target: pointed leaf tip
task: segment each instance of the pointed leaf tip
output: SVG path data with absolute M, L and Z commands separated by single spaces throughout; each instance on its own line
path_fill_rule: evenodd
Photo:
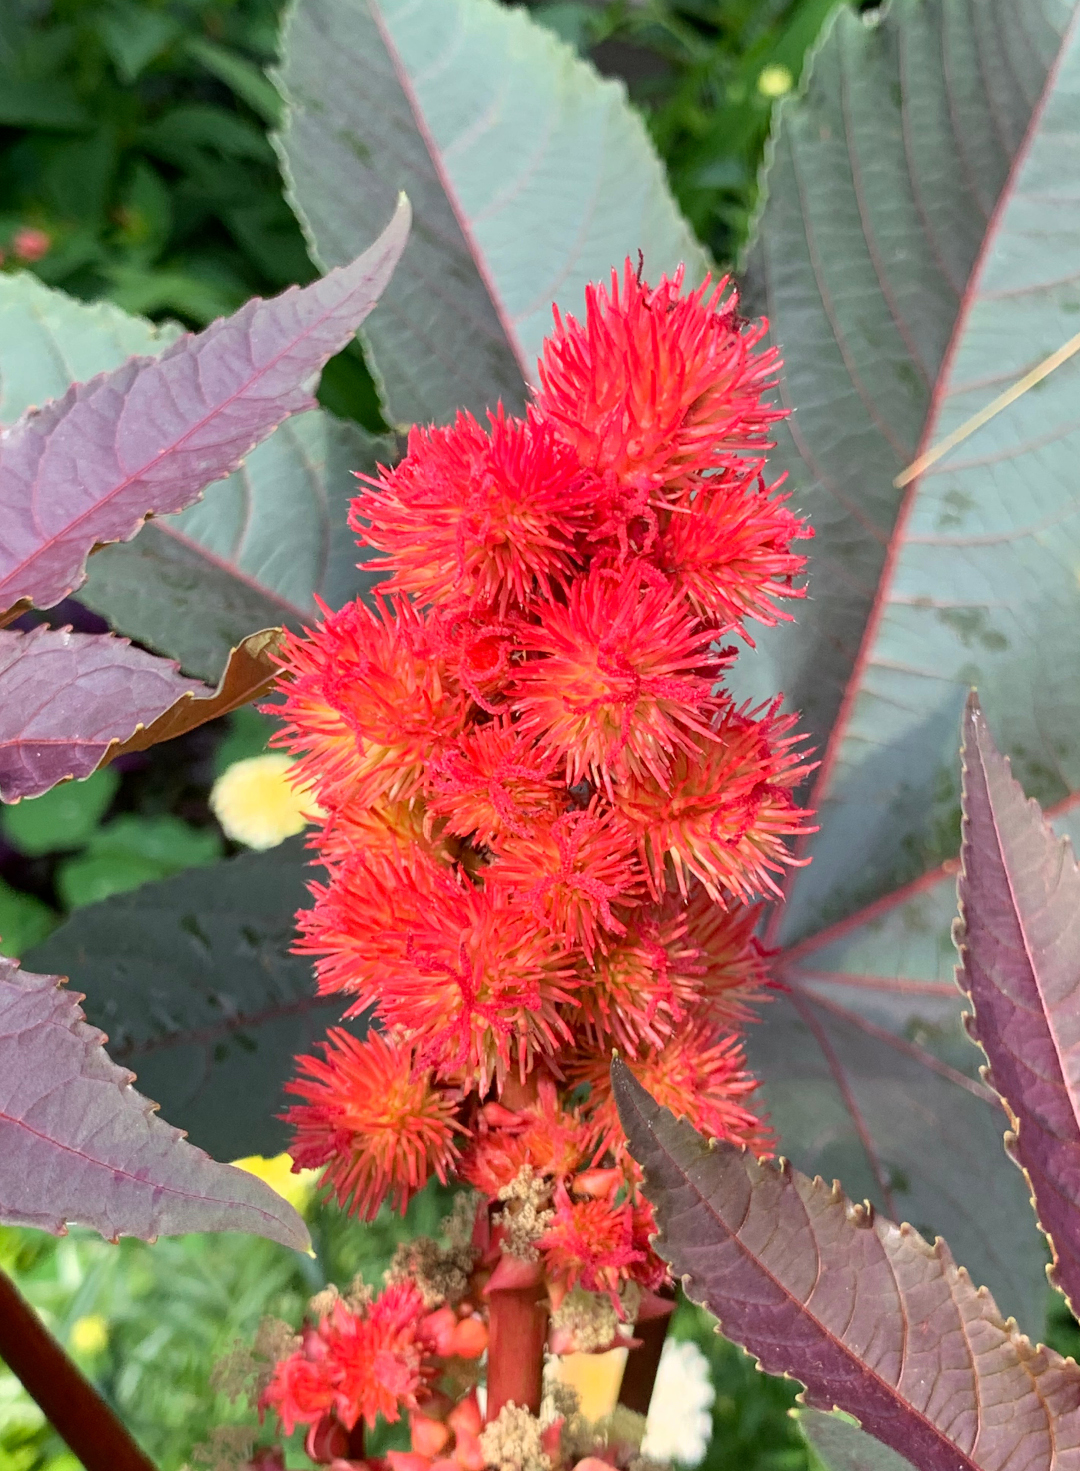
M 217 1163 L 157 1116 L 156 1105 L 131 1088 L 132 1072 L 115 1064 L 104 1051 L 104 1035 L 86 1022 L 75 992 L 67 990 L 62 977 L 23 972 L 15 962 L 0 957 L 0 1221 L 62 1233 L 70 1222 L 89 1226 L 111 1241 L 125 1234 L 147 1239 L 196 1231 L 245 1231 L 302 1251 L 310 1244 L 308 1229 L 293 1207 L 262 1181 L 234 1167 Z
M 654 1102 L 642 1111 L 652 1119 L 638 1128 L 633 1152 L 645 1171 L 645 1189 L 661 1232 L 656 1244 L 691 1297 L 714 1313 L 725 1336 L 747 1348 L 767 1373 L 790 1375 L 804 1384 L 804 1404 L 824 1411 L 840 1408 L 921 1471 L 986 1471 L 1009 1464 L 1039 1471 L 1080 1448 L 1080 1368 L 1047 1348 L 1034 1348 L 998 1311 L 989 1291 L 975 1286 L 941 1240 L 931 1247 L 918 1232 L 854 1205 L 841 1190 L 723 1142 L 712 1144 Z M 619 1080 L 623 1098 L 633 1102 L 623 1120 L 634 1128 L 639 1086 L 624 1074 Z M 900 1471 L 894 1460 L 867 1456 L 849 1464 Z
M 1051 1280 L 1073 1304 L 1080 1305 L 1080 1037 L 1075 1022 L 1080 1000 L 1080 871 L 1069 845 L 1054 835 L 1036 802 L 1028 799 L 997 746 L 979 709 L 970 707 L 966 718 L 962 788 L 963 834 L 958 890 L 960 907 L 958 983 L 974 1006 L 968 1031 L 986 1054 L 991 1082 L 1003 1099 L 1014 1124 L 1006 1150 L 1025 1175 L 1033 1195 L 1040 1224 L 1054 1252 Z
M 71 386 L 63 397 L 24 414 L 0 441 L 0 613 L 26 601 L 51 607 L 84 582 L 87 558 L 95 546 L 133 539 L 147 516 L 175 513 L 192 504 L 208 484 L 233 472 L 247 454 L 287 417 L 315 407 L 310 385 L 327 360 L 347 344 L 381 297 L 407 242 L 412 214 L 407 201 L 399 201 L 391 221 L 364 254 L 304 287 L 292 286 L 270 301 L 253 298 L 229 318 L 219 319 L 199 334 L 183 334 L 157 357 L 132 356 L 117 369 Z M 84 451 L 88 442 L 96 448 L 91 461 Z

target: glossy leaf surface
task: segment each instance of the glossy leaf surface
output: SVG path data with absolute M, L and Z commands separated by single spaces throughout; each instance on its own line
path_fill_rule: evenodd
M 551 301 L 580 314 L 584 287 L 641 249 L 651 277 L 685 260 L 692 280 L 704 275 L 705 258 L 676 209 L 641 118 L 629 108 L 622 83 L 604 80 L 549 30 L 490 0 L 295 0 L 284 23 L 280 84 L 288 107 L 279 145 L 290 194 L 320 265 L 336 265 L 367 247 L 399 188 L 410 194 L 418 223 L 379 314 L 364 328 L 391 422 L 448 421 L 461 406 L 481 415 L 501 398 L 508 409 L 520 410 L 543 335 L 551 328 Z
M 307 1050 L 341 1019 L 341 1001 L 315 996 L 309 959 L 292 955 L 295 911 L 309 900 L 304 882 L 313 875 L 300 837 L 263 853 L 245 854 L 206 869 L 195 869 L 79 910 L 27 958 L 35 967 L 72 971 L 87 991 L 87 1016 L 109 1034 L 112 1057 L 132 1067 L 169 1116 L 181 1120 L 195 1142 L 222 1159 L 281 1152 L 289 1134 L 277 1117 L 288 1103 L 282 1086 L 295 1072 L 294 1055 Z M 345 1024 L 362 1034 L 363 1020 Z
M 1031 1185 L 1040 1222 L 1056 1254 L 1051 1278 L 1071 1302 L 1080 1303 L 1080 1042 L 1077 995 L 1080 984 L 1080 874 L 1070 845 L 1053 835 L 1036 803 L 1027 799 L 995 745 L 974 695 L 966 711 L 964 733 L 964 829 L 959 886 L 961 917 L 956 934 L 962 962 L 958 978 L 975 1007 L 971 1030 L 990 1062 L 990 1080 L 1005 1099 L 1014 1121 L 1008 1148 Z
M 145 1239 L 194 1231 L 244 1230 L 301 1250 L 309 1245 L 307 1229 L 292 1207 L 262 1182 L 230 1166 L 218 1164 L 155 1114 L 155 1105 L 130 1087 L 134 1074 L 112 1062 L 102 1046 L 106 1038 L 84 1019 L 77 994 L 66 990 L 60 976 L 28 974 L 10 960 L 0 959 L 0 1220 L 60 1233 L 69 1221 L 93 1227 L 108 1238 L 131 1234 Z
M 395 457 L 393 441 L 376 439 L 318 409 L 292 416 L 251 452 L 240 467 L 185 510 L 148 521 L 133 542 L 108 545 L 90 559 L 79 599 L 108 619 L 114 628 L 179 661 L 187 673 L 216 682 L 231 649 L 255 629 L 279 625 L 300 628 L 315 615 L 315 593 L 334 608 L 371 586 L 372 575 L 357 570 L 358 552 L 346 529 L 347 505 L 355 490 L 354 470 L 372 471 L 377 462 Z M 118 367 L 130 354 L 155 355 L 178 335 L 103 303 L 86 304 L 49 289 L 29 275 L 0 275 L 0 423 L 13 421 L 30 406 L 62 395 L 72 383 Z
M 645 1171 L 645 1188 L 661 1230 L 655 1246 L 683 1279 L 687 1294 L 714 1312 L 724 1333 L 753 1353 L 766 1372 L 791 1374 L 805 1385 L 805 1402 L 817 1409 L 839 1408 L 857 1418 L 863 1428 L 923 1471 L 1052 1471 L 1080 1455 L 1080 1367 L 1045 1348 L 1036 1348 L 1000 1315 L 990 1293 L 977 1289 L 940 1238 L 932 1248 L 912 1227 L 895 1225 L 845 1197 L 838 1186 L 810 1179 L 788 1165 L 760 1161 L 732 1145 L 708 1142 L 653 1101 L 618 1060 L 612 1068 L 615 1093 L 632 1152 Z
M 313 406 L 310 384 L 326 360 L 347 342 L 378 299 L 404 246 L 409 226 L 409 205 L 402 201 L 390 225 L 362 257 L 304 288 L 291 288 L 270 302 L 255 300 L 198 335 L 180 337 L 157 358 L 131 358 L 111 373 L 74 386 L 60 399 L 24 416 L 0 439 L 0 609 L 25 603 L 54 604 L 81 583 L 87 556 L 96 544 L 130 539 L 148 514 L 175 512 L 190 504 L 208 483 L 235 470 L 242 458 L 284 418 Z
M 255 634 L 233 651 L 216 691 L 180 675 L 175 664 L 132 646 L 126 639 L 38 627 L 27 632 L 0 629 L 0 801 L 11 802 L 38 796 L 65 779 L 84 779 L 109 759 L 172 738 L 269 692 L 276 672 L 271 656 L 277 642 L 277 629 Z

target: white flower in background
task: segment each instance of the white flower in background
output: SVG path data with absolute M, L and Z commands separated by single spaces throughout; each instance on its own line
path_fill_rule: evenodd
M 308 821 L 321 815 L 308 790 L 294 784 L 291 778 L 293 763 L 287 754 L 271 752 L 235 762 L 215 781 L 209 799 L 212 810 L 227 837 L 256 850 L 266 850 L 301 831 Z
M 661 1462 L 675 1461 L 686 1466 L 697 1466 L 704 1457 L 711 1437 L 712 1427 L 711 1407 L 715 1398 L 715 1391 L 710 1378 L 708 1360 L 693 1340 L 678 1341 L 668 1338 L 665 1342 L 648 1414 L 646 1434 L 641 1447 L 642 1456 Z

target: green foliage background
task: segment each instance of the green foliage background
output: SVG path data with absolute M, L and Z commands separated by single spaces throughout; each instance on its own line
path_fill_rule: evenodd
M 46 282 L 87 300 L 106 296 L 128 311 L 200 326 L 248 299 L 313 277 L 299 229 L 284 199 L 266 131 L 277 119 L 278 100 L 263 71 L 273 58 L 280 0 L 0 0 L 0 249 L 11 267 L 16 233 L 29 226 L 48 232 L 51 248 L 33 267 Z M 79 1321 L 104 1319 L 101 1345 L 76 1356 L 164 1471 L 180 1467 L 211 1427 L 241 1413 L 207 1387 L 210 1366 L 269 1313 L 298 1322 L 305 1299 L 329 1280 L 345 1285 L 359 1268 L 376 1281 L 400 1236 L 434 1228 L 446 1202 L 426 1192 L 402 1223 L 387 1215 L 363 1229 L 322 1205 L 311 1215 L 317 1260 L 300 1259 L 261 1239 L 219 1236 L 113 1246 L 78 1232 L 61 1241 L 33 1232 L 0 1231 L 0 1259 L 65 1343 Z M 606 4 L 534 4 L 532 14 L 611 72 L 623 75 L 647 119 L 683 210 L 719 262 L 733 263 L 744 243 L 773 99 L 790 89 L 834 0 L 612 0 Z M 204 802 L 209 783 L 222 764 L 261 747 L 266 733 L 244 717 L 149 756 L 125 773 L 57 791 L 5 814 L 0 855 L 0 930 L 13 953 L 33 945 L 69 907 L 219 855 L 224 844 Z M 802 1471 L 808 1460 L 787 1413 L 795 1387 L 759 1374 L 745 1355 L 713 1333 L 707 1314 L 681 1303 L 672 1332 L 699 1341 L 710 1360 L 717 1393 L 707 1471 Z M 0 1471 L 74 1471 L 76 1463 L 0 1365 Z M 382 427 L 377 400 L 358 347 L 328 366 L 320 394 L 326 407 L 376 430 Z M 1062 1307 L 1055 1329 L 1057 1346 L 1070 1352 L 1078 1333 Z

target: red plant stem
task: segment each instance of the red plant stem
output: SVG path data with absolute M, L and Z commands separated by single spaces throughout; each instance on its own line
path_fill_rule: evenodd
M 486 1419 L 490 1422 L 497 1418 L 503 1406 L 509 1402 L 539 1415 L 542 1393 L 543 1360 L 548 1328 L 548 1309 L 543 1284 L 531 1287 L 493 1291 L 489 1296 L 487 1395 Z
M 0 1357 L 21 1383 L 87 1471 L 157 1471 L 121 1422 L 52 1336 L 6 1274 L 0 1271 Z
M 629 1352 L 619 1393 L 619 1404 L 644 1416 L 648 1413 L 663 1346 L 670 1321 L 670 1314 L 643 1321 L 635 1327 L 634 1336 L 641 1340 L 640 1345 Z

